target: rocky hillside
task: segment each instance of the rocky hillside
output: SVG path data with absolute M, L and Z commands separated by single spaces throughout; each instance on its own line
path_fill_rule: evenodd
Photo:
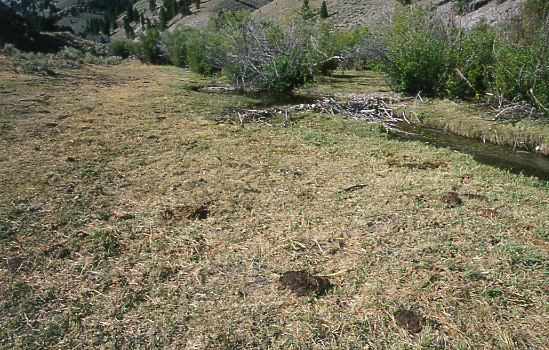
M 169 21 L 167 26 L 170 30 L 179 25 L 186 25 L 200 28 L 206 25 L 210 17 L 224 10 L 244 10 L 252 12 L 257 16 L 261 16 L 273 18 L 281 18 L 298 12 L 302 4 L 302 0 L 201 0 L 199 8 L 193 3 L 190 7 L 190 14 L 185 16 L 178 14 Z M 326 0 L 329 14 L 329 20 L 334 26 L 344 29 L 375 25 L 397 6 L 397 0 Z M 466 15 L 459 15 L 452 9 L 452 0 L 420 0 L 418 4 L 427 6 L 432 5 L 446 18 L 458 20 L 468 26 L 485 17 L 490 23 L 498 22 L 504 19 L 516 16 L 523 0 L 500 0 L 477 0 Z M 100 10 L 74 11 L 77 3 L 75 0 L 59 0 L 54 3 L 62 17 L 57 24 L 72 27 L 76 33 L 83 31 L 87 20 L 94 18 L 99 18 L 104 15 Z M 138 0 L 134 6 L 138 13 L 142 13 L 145 18 L 152 23 L 159 22 L 160 12 L 163 0 L 156 0 L 156 9 L 152 12 L 149 7 L 149 0 Z M 126 36 L 122 24 L 123 17 L 118 17 L 118 28 L 109 34 L 116 36 Z M 142 25 L 137 21 L 131 24 L 135 33 L 142 31 Z M 322 0 L 310 0 L 310 5 L 319 10 Z M 318 10 L 315 16 L 319 16 Z
M 198 8 L 193 4 L 190 9 L 192 14 L 185 16 L 180 14 L 176 16 L 169 22 L 168 27 L 173 28 L 179 25 L 186 25 L 199 28 L 203 27 L 207 24 L 210 17 L 224 10 L 236 11 L 240 10 L 255 11 L 261 8 L 270 2 L 272 0 L 202 0 L 200 3 L 200 7 Z M 149 1 L 147 0 L 140 0 L 136 2 L 135 7 L 140 12 L 144 12 L 144 16 L 152 21 L 150 22 L 158 21 L 159 13 L 159 8 L 162 2 L 161 0 L 157 0 L 157 8 L 155 11 L 151 12 L 148 5 Z M 133 30 L 137 33 L 141 30 L 141 26 L 137 23 Z M 120 35 L 124 33 L 120 30 L 115 33 L 115 35 Z
M 191 9 L 192 14 L 187 16 L 177 15 L 170 22 L 168 27 L 172 28 L 180 24 L 199 28 L 205 26 L 209 18 L 223 10 L 246 10 L 253 11 L 254 15 L 275 18 L 282 18 L 298 11 L 301 6 L 302 2 L 298 0 L 205 0 L 198 9 L 193 5 Z M 385 15 L 394 9 L 397 4 L 396 0 L 327 0 L 329 19 L 337 28 L 348 29 L 363 26 L 370 26 L 383 19 Z M 470 25 L 484 17 L 491 23 L 499 22 L 504 19 L 514 17 L 518 13 L 519 5 L 525 0 L 507 0 L 502 3 L 496 0 L 480 0 L 474 3 L 470 12 L 465 15 L 459 15 L 453 10 L 451 0 L 420 0 L 419 4 L 427 6 L 433 4 L 441 14 L 450 19 L 454 19 Z M 152 20 L 158 18 L 158 10 L 152 13 L 148 9 L 148 0 L 139 0 L 135 6 L 139 11 L 144 11 L 146 17 Z M 310 6 L 320 8 L 322 0 L 310 0 Z M 135 31 L 138 32 L 141 28 L 136 24 Z
M 345 29 L 353 28 L 361 26 L 371 26 L 383 18 L 385 14 L 393 10 L 397 4 L 396 0 L 326 0 L 330 21 L 337 27 Z M 508 0 L 500 4 L 497 0 L 482 0 L 478 1 L 473 4 L 472 11 L 465 15 L 459 16 L 452 8 L 452 2 L 448 0 L 420 0 L 419 3 L 426 6 L 433 4 L 441 14 L 448 18 L 454 18 L 465 23 L 473 23 L 484 17 L 491 23 L 498 22 L 504 19 L 514 17 L 517 13 L 519 6 L 524 0 Z M 292 9 L 299 8 L 302 2 L 291 0 L 274 0 L 255 12 L 255 14 L 270 17 L 281 17 L 291 13 Z M 319 9 L 323 0 L 311 0 L 310 5 Z

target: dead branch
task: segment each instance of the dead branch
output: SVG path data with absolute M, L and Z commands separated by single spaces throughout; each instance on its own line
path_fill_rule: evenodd
M 244 120 L 259 122 L 264 122 L 268 119 L 276 115 L 281 115 L 285 116 L 285 123 L 290 119 L 292 111 L 305 111 L 329 114 L 332 115 L 341 115 L 347 118 L 362 122 L 382 124 L 386 128 L 390 130 L 399 130 L 394 124 L 401 122 L 411 123 L 406 117 L 402 118 L 396 117 L 394 112 L 397 107 L 392 105 L 388 99 L 376 97 L 361 99 L 354 99 L 344 102 L 337 101 L 332 98 L 325 98 L 312 104 L 303 104 L 276 108 L 258 109 L 251 109 L 241 108 L 233 110 L 234 114 L 232 118 L 236 118 L 241 124 Z

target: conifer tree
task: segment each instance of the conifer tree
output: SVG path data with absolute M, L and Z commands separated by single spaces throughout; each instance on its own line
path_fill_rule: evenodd
M 196 9 L 199 9 L 200 7 L 200 0 L 195 0 Z
M 156 1 L 154 0 L 149 0 L 149 10 L 152 12 L 154 12 L 156 8 Z
M 301 9 L 301 14 L 302 18 L 306 20 L 311 19 L 314 15 L 314 11 L 311 7 L 309 3 L 309 0 L 303 0 L 303 3 Z
M 106 16 L 104 16 L 103 22 L 103 26 L 102 30 L 103 32 L 106 36 L 110 36 L 110 30 L 111 26 L 110 19 Z
M 167 21 L 168 23 L 167 14 L 163 6 L 160 10 L 159 17 L 159 27 L 160 31 L 165 31 L 167 27 Z
M 326 2 L 327 1 L 323 0 L 320 10 L 320 17 L 321 19 L 325 19 L 329 17 L 328 12 Z
M 131 4 L 127 7 L 126 12 L 126 17 L 127 19 L 130 23 L 134 21 L 135 20 L 134 15 L 133 6 Z

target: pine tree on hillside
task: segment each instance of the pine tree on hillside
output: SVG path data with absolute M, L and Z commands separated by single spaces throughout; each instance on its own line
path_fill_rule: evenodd
M 156 8 L 156 1 L 154 0 L 149 0 L 149 10 L 152 12 L 154 12 Z
M 327 1 L 323 0 L 320 10 L 320 15 L 321 19 L 325 19 L 329 17 L 328 12 L 326 2 Z
M 110 36 L 111 23 L 109 18 L 106 16 L 105 15 L 103 22 L 103 26 L 102 30 L 103 32 L 106 36 Z
M 130 23 L 129 19 L 125 16 L 123 21 L 124 23 L 124 30 L 128 39 L 133 39 L 135 35 L 133 28 Z
M 200 0 L 195 0 L 196 9 L 199 9 L 200 7 Z
M 306 20 L 311 19 L 314 15 L 314 9 L 310 6 L 309 1 L 310 0 L 303 0 L 303 2 L 300 13 L 301 13 L 302 18 Z
M 126 12 L 126 17 L 127 19 L 130 23 L 134 21 L 135 20 L 134 15 L 133 6 L 131 4 L 127 7 Z
M 167 27 L 168 18 L 165 10 L 163 6 L 160 10 L 159 17 L 159 27 L 160 31 L 165 31 Z

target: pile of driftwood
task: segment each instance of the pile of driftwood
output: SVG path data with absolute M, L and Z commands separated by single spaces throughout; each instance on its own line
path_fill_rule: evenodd
M 275 116 L 284 116 L 286 121 L 291 117 L 292 112 L 297 111 L 305 111 L 323 113 L 334 115 L 341 115 L 347 118 L 363 122 L 380 124 L 389 129 L 396 129 L 395 123 L 402 122 L 408 122 L 405 117 L 400 117 L 396 116 L 395 111 L 397 107 L 393 105 L 391 100 L 379 97 L 360 98 L 337 101 L 332 98 L 326 98 L 319 100 L 312 104 L 303 104 L 273 108 L 259 109 L 254 109 L 240 108 L 233 111 L 233 116 L 242 123 L 249 121 L 266 122 L 271 118 Z
M 312 105 L 314 111 L 336 115 L 341 115 L 354 120 L 371 123 L 378 123 L 389 126 L 393 123 L 405 121 L 401 118 L 396 117 L 394 112 L 396 107 L 391 105 L 391 101 L 387 99 L 378 97 L 372 97 L 364 99 L 353 99 L 342 102 L 337 101 L 331 98 L 327 98 Z

